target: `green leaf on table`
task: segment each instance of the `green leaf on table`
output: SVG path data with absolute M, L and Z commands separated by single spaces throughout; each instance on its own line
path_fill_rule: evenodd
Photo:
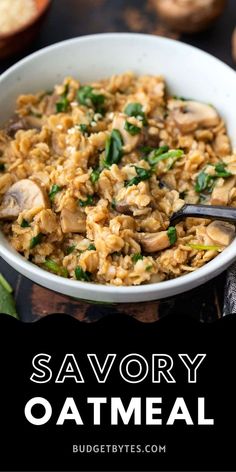
M 18 319 L 19 318 L 16 309 L 15 302 L 14 298 L 12 294 L 12 289 L 8 282 L 7 281 L 3 276 L 4 275 L 0 274 L 0 313 L 1 313 L 7 314 Z

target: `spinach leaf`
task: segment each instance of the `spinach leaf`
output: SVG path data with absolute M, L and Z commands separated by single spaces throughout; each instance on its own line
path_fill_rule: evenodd
M 57 275 L 67 278 L 68 277 L 68 273 L 67 269 L 62 266 L 61 266 L 51 259 L 50 258 L 46 258 L 44 264 L 45 268 L 46 268 L 50 271 Z
M 167 234 L 171 245 L 175 244 L 175 243 L 177 240 L 177 235 L 176 228 L 171 226 L 170 226 L 167 231 Z
M 134 136 L 140 133 L 141 132 L 141 128 L 127 121 L 126 120 L 124 128 L 130 135 Z
M 61 187 L 57 185 L 53 185 L 49 193 L 49 197 L 52 202 L 53 202 L 57 193 L 61 191 Z
M 30 244 L 30 249 L 32 249 L 42 242 L 43 236 L 42 232 L 41 234 L 40 232 L 39 234 L 31 239 Z
M 107 139 L 105 149 L 105 159 L 104 161 L 105 165 L 111 166 L 113 164 L 118 164 L 120 161 L 122 157 L 123 153 L 123 139 L 119 130 L 115 129 L 113 129 L 111 134 Z
M 79 204 L 81 207 L 85 207 L 91 205 L 95 204 L 94 203 L 94 197 L 91 195 L 89 195 L 86 200 L 79 200 Z
M 125 186 L 138 185 L 141 181 L 148 180 L 152 175 L 152 170 L 148 170 L 140 167 L 134 166 L 137 174 L 137 176 L 133 178 L 129 181 L 125 182 Z
M 60 98 L 56 104 L 56 112 L 59 113 L 66 112 L 68 109 L 69 105 L 69 101 L 67 97 L 67 96 L 69 89 L 69 84 L 66 84 L 64 90 L 64 91 Z
M 78 91 L 77 94 L 77 100 L 79 104 L 89 107 L 94 107 L 97 112 L 103 112 L 102 105 L 104 104 L 105 100 L 105 96 L 94 91 L 93 87 L 92 87 L 88 85 L 84 86 L 81 86 Z
M 77 280 L 80 280 L 88 282 L 90 281 L 91 275 L 88 271 L 84 271 L 79 265 L 75 270 L 75 275 Z
M 142 260 L 143 259 L 143 255 L 140 253 L 135 253 L 131 255 L 131 258 L 134 263 L 135 265 L 138 260 Z
M 144 125 L 147 125 L 147 119 L 145 113 L 143 112 L 143 108 L 141 104 L 136 102 L 135 103 L 131 103 L 127 105 L 124 111 L 125 114 L 129 116 L 133 116 L 136 117 L 142 121 Z

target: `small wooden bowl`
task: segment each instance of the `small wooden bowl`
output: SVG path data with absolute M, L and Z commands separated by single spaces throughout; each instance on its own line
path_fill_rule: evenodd
M 35 0 L 37 8 L 37 13 L 29 21 L 19 28 L 13 31 L 7 33 L 1 34 L 0 32 L 0 58 L 4 58 L 14 54 L 25 48 L 34 38 L 37 34 L 40 28 L 43 19 L 51 3 L 51 0 Z

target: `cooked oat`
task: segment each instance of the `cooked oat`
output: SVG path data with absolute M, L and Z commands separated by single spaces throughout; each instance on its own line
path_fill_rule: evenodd
M 83 86 L 73 78 L 66 78 L 62 85 L 56 85 L 53 91 L 19 96 L 15 115 L 0 132 L 0 217 L 4 233 L 14 248 L 35 264 L 62 277 L 118 286 L 158 282 L 192 272 L 218 255 L 233 239 L 235 230 L 233 225 L 200 219 L 189 218 L 171 228 L 169 223 L 171 215 L 187 202 L 229 205 L 236 206 L 236 155 L 232 151 L 224 123 L 213 106 L 195 101 L 168 95 L 163 77 L 137 76 L 131 73 L 126 73 Z

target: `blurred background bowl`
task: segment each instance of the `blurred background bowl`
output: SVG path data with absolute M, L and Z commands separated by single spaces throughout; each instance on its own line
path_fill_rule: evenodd
M 35 0 L 37 12 L 32 18 L 23 25 L 17 28 L 6 33 L 0 33 L 0 59 L 2 59 L 17 53 L 27 47 L 35 37 L 39 31 L 43 20 L 51 4 L 52 0 Z

